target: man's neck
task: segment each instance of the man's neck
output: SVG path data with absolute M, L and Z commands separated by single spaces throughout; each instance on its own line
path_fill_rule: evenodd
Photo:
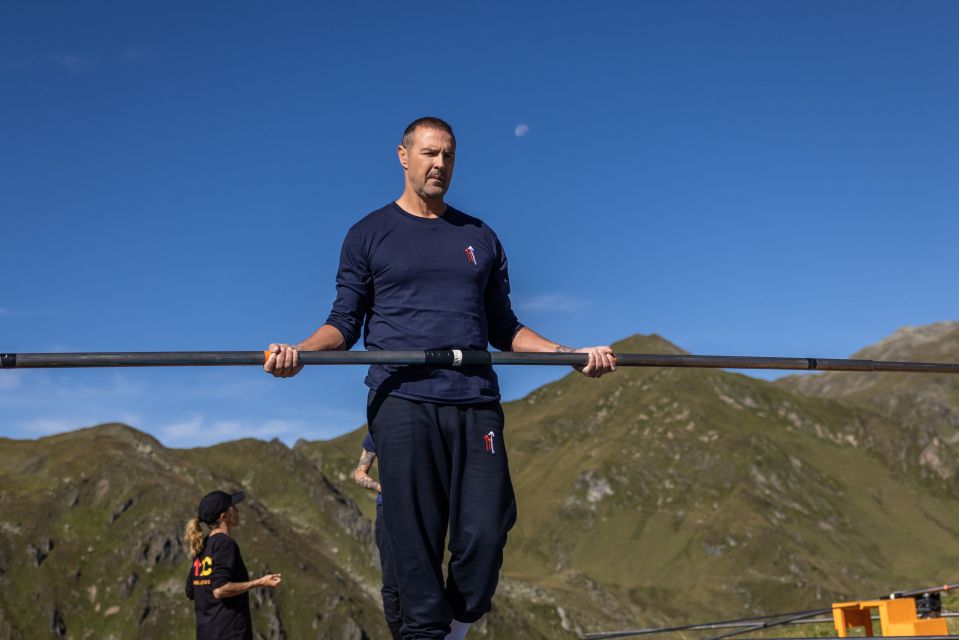
M 403 210 L 417 217 L 430 218 L 438 218 L 443 216 L 446 212 L 448 207 L 442 198 L 434 199 L 425 199 L 418 194 L 407 188 L 401 196 L 396 202 Z

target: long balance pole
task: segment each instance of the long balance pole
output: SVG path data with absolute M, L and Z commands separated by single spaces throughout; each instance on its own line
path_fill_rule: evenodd
M 616 355 L 618 366 L 751 369 L 935 373 L 959 374 L 959 363 L 780 357 L 638 354 L 620 353 Z M 101 367 L 186 366 L 218 366 L 263 365 L 270 352 L 261 351 L 193 351 L 189 352 L 100 352 L 78 353 L 0 353 L 0 369 Z M 372 364 L 445 366 L 494 365 L 587 365 L 587 355 L 574 353 L 534 353 L 439 350 L 435 351 L 300 351 L 299 362 L 305 365 L 349 365 Z

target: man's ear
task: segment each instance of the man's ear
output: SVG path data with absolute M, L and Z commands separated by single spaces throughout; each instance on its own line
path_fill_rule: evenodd
M 397 149 L 398 158 L 400 163 L 404 169 L 404 171 L 408 170 L 408 151 L 404 145 L 400 144 Z

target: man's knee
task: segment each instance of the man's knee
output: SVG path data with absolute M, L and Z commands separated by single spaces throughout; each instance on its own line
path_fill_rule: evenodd
M 452 581 L 447 584 L 446 595 L 455 620 L 466 623 L 474 622 L 490 611 L 492 605 L 491 601 L 495 591 L 498 575 L 491 581 L 484 584 L 472 580 L 470 584 L 460 585 Z
M 501 555 L 506 544 L 509 531 L 513 523 L 513 519 L 507 520 L 493 520 L 478 522 L 472 522 L 451 533 L 450 550 L 456 555 L 475 557 L 481 559 L 485 559 Z

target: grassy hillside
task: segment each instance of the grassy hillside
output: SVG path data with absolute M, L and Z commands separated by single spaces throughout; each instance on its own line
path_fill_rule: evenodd
M 894 455 L 903 439 L 897 424 L 874 419 L 867 423 L 851 408 L 835 402 L 791 394 L 767 382 L 721 371 L 669 369 L 634 369 L 594 382 L 573 374 L 508 406 L 510 446 L 522 516 L 510 546 L 509 570 L 568 592 L 572 600 L 588 580 L 645 623 L 687 616 L 690 607 L 705 614 L 792 610 L 828 603 L 833 598 L 885 592 L 899 585 L 945 580 L 957 551 L 959 523 L 953 498 L 896 473 Z M 636 337 L 615 347 L 626 352 L 668 352 L 676 349 L 659 338 Z
M 182 595 L 189 563 L 179 537 L 201 496 L 215 488 L 245 488 L 249 493 L 236 534 L 251 574 L 282 571 L 285 585 L 275 592 L 258 591 L 252 599 L 256 628 L 263 638 L 344 637 L 388 638 L 381 630 L 378 603 L 368 585 L 377 570 L 370 561 L 372 540 L 369 522 L 310 463 L 281 444 L 246 440 L 193 451 L 168 450 L 150 437 L 122 425 L 107 425 L 34 441 L 0 441 L 0 606 L 5 633 L 10 637 L 141 638 L 190 637 L 193 627 L 192 604 Z
M 844 374 L 830 373 L 788 376 L 777 382 L 777 386 L 808 396 L 833 399 L 860 410 L 868 421 L 873 414 L 896 423 L 904 436 L 904 443 L 897 456 L 898 468 L 959 496 L 959 491 L 953 482 L 959 469 L 959 376 L 944 374 Z M 855 353 L 852 358 L 959 362 L 959 322 L 944 322 L 920 327 L 905 327 L 878 343 Z
M 253 616 L 258 638 L 274 640 L 305 638 L 356 640 L 388 638 L 379 603 L 379 570 L 370 520 L 339 487 L 352 491 L 352 484 L 331 481 L 312 460 L 276 441 L 240 440 L 202 449 L 174 450 L 125 425 L 112 424 L 31 441 L 0 440 L 0 639 L 61 637 L 98 639 L 137 639 L 193 637 L 193 607 L 182 593 L 190 563 L 179 536 L 203 494 L 216 488 L 246 490 L 248 499 L 241 506 L 241 524 L 235 533 L 252 576 L 281 571 L 285 581 L 278 591 L 253 591 Z M 523 587 L 506 585 L 493 613 L 476 628 L 478 636 L 548 638 L 564 633 L 557 612 Z

